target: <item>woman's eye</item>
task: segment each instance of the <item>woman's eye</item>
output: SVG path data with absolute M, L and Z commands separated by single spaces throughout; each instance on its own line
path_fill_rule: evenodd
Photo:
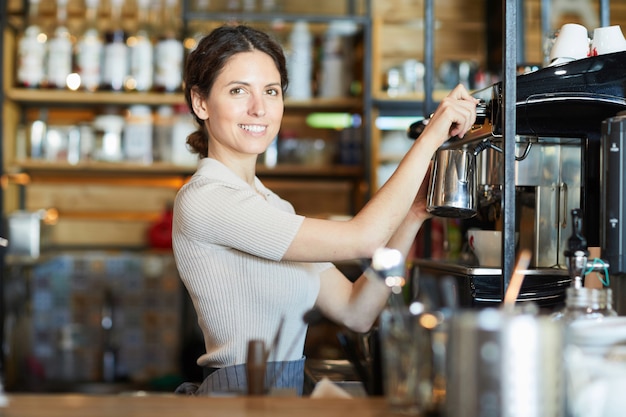
M 231 94 L 236 95 L 242 94 L 245 91 L 242 88 L 238 87 L 236 88 L 231 89 Z
M 273 89 L 272 87 L 272 89 L 268 89 L 266 93 L 269 95 L 274 96 L 280 95 L 279 94 L 279 93 L 277 89 Z

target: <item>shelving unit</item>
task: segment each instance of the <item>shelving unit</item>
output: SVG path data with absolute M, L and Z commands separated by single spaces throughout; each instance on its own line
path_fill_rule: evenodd
M 75 164 L 31 158 L 18 151 L 17 141 L 28 122 L 44 114 L 75 123 L 92 120 L 91 116 L 102 108 L 113 106 L 121 109 L 134 104 L 148 105 L 154 108 L 163 105 L 176 106 L 185 102 L 182 94 L 65 91 L 59 90 L 17 88 L 14 84 L 12 75 L 8 70 L 2 77 L 3 122 L 1 135 L 3 156 L 1 169 L 4 187 L 0 188 L 0 198 L 7 195 L 0 206 L 5 216 L 17 209 L 32 211 L 42 208 L 57 208 L 59 215 L 59 222 L 47 230 L 53 249 L 37 260 L 29 260 L 28 268 L 44 265 L 57 255 L 73 257 L 69 265 L 85 265 L 81 254 L 96 254 L 96 261 L 89 264 L 96 268 L 108 262 L 118 263 L 117 254 L 131 252 L 140 263 L 139 271 L 146 260 L 160 259 L 172 268 L 171 255 L 168 250 L 147 250 L 146 233 L 150 225 L 159 220 L 165 207 L 173 200 L 177 191 L 195 171 L 194 167 L 159 162 L 145 165 L 128 162 L 113 162 L 82 160 Z M 299 212 L 311 216 L 350 215 L 363 204 L 368 190 L 364 164 L 279 164 L 273 167 L 258 164 L 257 173 L 267 186 L 293 203 Z M 359 77 L 365 90 L 358 96 L 341 98 L 317 98 L 299 101 L 286 98 L 284 124 L 287 128 L 309 134 L 313 130 L 304 121 L 309 114 L 332 112 L 360 115 L 362 122 L 360 134 L 366 148 L 369 135 L 369 118 L 364 98 L 369 95 L 369 54 L 363 60 L 363 69 Z M 336 20 L 350 19 L 360 26 L 363 42 L 370 42 L 369 2 L 346 0 L 338 4 L 347 4 L 343 13 L 325 15 L 285 12 L 270 16 L 289 22 L 305 19 L 317 28 Z M 186 25 L 194 20 L 231 21 L 234 17 L 248 23 L 262 25 L 270 19 L 269 15 L 241 13 L 198 13 L 190 11 L 190 0 L 181 0 L 181 19 Z M 23 24 L 17 15 L 12 18 L 13 27 L 3 24 L 2 45 L 5 49 L 1 57 L 9 60 L 2 68 L 14 68 L 15 28 Z M 15 266 L 15 259 L 7 258 L 10 265 L 7 282 L 25 283 L 30 280 L 22 266 Z M 167 316 L 169 309 L 178 311 L 177 305 L 171 297 L 167 302 L 168 309 L 157 308 L 173 321 L 161 326 L 152 314 L 152 323 L 177 333 L 181 327 L 174 322 L 177 315 Z M 93 282 L 89 288 L 90 301 L 83 306 L 97 309 L 101 301 L 100 282 Z M 195 321 L 191 316 L 182 318 L 184 330 L 168 339 L 184 343 Z M 74 305 L 72 295 L 77 288 L 67 289 L 58 282 L 53 286 Z M 338 132 L 334 127 L 323 128 L 325 140 L 339 139 Z M 21 353 L 13 350 L 11 354 L 11 370 L 6 373 L 15 375 L 16 359 Z M 152 287 L 141 293 L 154 299 L 155 283 L 142 277 L 136 281 L 152 282 Z M 165 285 L 171 291 L 177 291 L 178 279 Z M 81 311 L 79 321 L 95 315 Z M 14 314 L 11 307 L 1 306 L 0 311 Z M 55 326 L 46 326 L 45 331 L 56 334 Z M 7 9 L 6 1 L 0 0 L 1 13 Z M 365 9 L 357 13 L 356 3 L 365 4 Z M 168 269 L 168 278 L 175 277 L 175 269 Z M 158 363 L 166 367 L 169 362 L 160 358 Z M 100 276 L 100 271 L 89 271 L 88 275 Z M 172 296 L 159 287 L 158 294 Z M 71 276 L 72 271 L 62 271 L 63 276 Z M 122 282 L 127 281 L 126 276 L 118 274 Z M 288 2 L 291 7 L 302 2 Z M 51 347 L 55 344 L 54 338 L 50 337 Z M 166 346 L 159 346 L 160 353 Z
M 83 235 L 94 236 L 90 246 L 140 247 L 145 244 L 143 232 L 173 198 L 177 190 L 194 171 L 193 167 L 159 163 L 145 165 L 123 162 L 82 161 L 74 165 L 58 161 L 37 160 L 17 155 L 16 139 L 20 134 L 20 124 L 25 125 L 30 121 L 25 119 L 43 111 L 67 116 L 65 122 L 75 116 L 77 123 L 90 118 L 89 113 L 108 106 L 123 108 L 136 104 L 152 106 L 185 104 L 182 93 L 94 92 L 22 88 L 14 86 L 12 74 L 4 73 L 4 113 L 7 123 L 3 126 L 4 178 L 10 184 L 3 206 L 5 214 L 17 209 L 34 210 L 44 207 L 57 207 L 60 215 L 53 242 L 61 247 L 81 245 L 89 240 Z M 367 170 L 364 164 L 344 165 L 339 163 L 316 165 L 279 164 L 274 167 L 258 166 L 258 175 L 277 192 L 292 202 L 299 212 L 310 216 L 351 215 L 364 204 L 368 190 Z M 224 12 L 220 11 L 200 12 L 193 10 L 190 0 L 181 0 L 179 9 L 183 29 L 188 30 L 193 23 L 203 22 L 207 31 L 214 26 L 235 20 L 261 26 L 277 21 L 287 26 L 298 20 L 306 20 L 319 31 L 332 21 L 349 20 L 357 25 L 364 43 L 371 42 L 369 0 L 345 0 L 342 7 L 334 3 L 327 13 L 310 12 L 311 5 L 285 4 L 281 13 Z M 304 138 L 312 132 L 320 134 L 325 141 L 338 140 L 338 134 L 335 128 L 315 130 L 302 121 L 311 113 L 339 112 L 360 115 L 362 122 L 360 130 L 365 155 L 369 139 L 369 113 L 364 99 L 369 96 L 369 47 L 364 44 L 362 74 L 358 75 L 363 87 L 361 95 L 353 97 L 331 98 L 313 98 L 309 100 L 285 100 L 285 118 L 283 127 L 302 132 Z M 14 68 L 15 34 L 5 26 L 3 45 L 7 48 L 3 56 L 10 61 L 6 68 Z M 74 209 L 74 200 L 83 194 L 85 201 L 94 200 L 94 208 Z M 119 192 L 132 201 L 122 203 L 115 195 Z M 96 228 L 86 227 L 86 220 L 92 220 Z M 13 21 L 23 25 L 18 15 Z M 299 6 L 305 7 L 300 11 L 294 11 Z
M 156 93 L 152 92 L 144 93 L 140 92 L 126 93 L 101 91 L 95 93 L 80 91 L 48 90 L 9 87 L 5 95 L 7 99 L 20 103 L 25 106 L 39 106 L 43 104 L 54 106 L 61 106 L 65 104 L 105 105 L 109 104 L 118 105 L 146 104 L 154 106 L 159 105 L 170 105 L 185 104 L 184 95 L 177 93 Z M 337 110 L 348 110 L 362 107 L 361 100 L 353 98 L 340 98 L 336 99 L 328 98 L 314 98 L 310 100 L 300 101 L 285 99 L 285 108 L 290 109 L 302 108 L 306 109 Z

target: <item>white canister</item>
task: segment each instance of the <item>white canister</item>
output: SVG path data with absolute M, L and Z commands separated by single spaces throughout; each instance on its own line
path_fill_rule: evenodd
M 293 99 L 302 100 L 310 99 L 312 95 L 312 74 L 313 70 L 312 51 L 313 38 L 309 30 L 307 21 L 300 20 L 295 23 L 289 38 L 290 42 L 290 49 L 287 62 L 290 79 L 289 85 L 287 91 L 287 96 Z

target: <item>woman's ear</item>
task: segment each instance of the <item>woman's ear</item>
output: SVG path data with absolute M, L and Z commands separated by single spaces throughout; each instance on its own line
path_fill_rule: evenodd
M 191 100 L 194 114 L 200 119 L 205 120 L 209 117 L 206 104 L 206 100 L 204 98 L 197 90 L 198 89 L 193 88 L 190 92 L 191 96 Z

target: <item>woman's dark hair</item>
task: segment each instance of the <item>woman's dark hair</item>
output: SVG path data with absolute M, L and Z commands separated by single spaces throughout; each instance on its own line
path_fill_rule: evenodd
M 199 154 L 202 159 L 208 155 L 208 134 L 204 125 L 204 120 L 200 119 L 193 111 L 191 96 L 191 90 L 204 97 L 208 97 L 216 78 L 231 57 L 242 52 L 249 52 L 256 50 L 266 53 L 273 59 L 280 74 L 282 92 L 287 91 L 288 79 L 284 53 L 281 45 L 266 33 L 245 25 L 225 25 L 216 29 L 200 40 L 195 50 L 191 52 L 186 61 L 184 73 L 184 93 L 187 104 L 200 128 L 188 136 L 187 143 L 193 152 Z

